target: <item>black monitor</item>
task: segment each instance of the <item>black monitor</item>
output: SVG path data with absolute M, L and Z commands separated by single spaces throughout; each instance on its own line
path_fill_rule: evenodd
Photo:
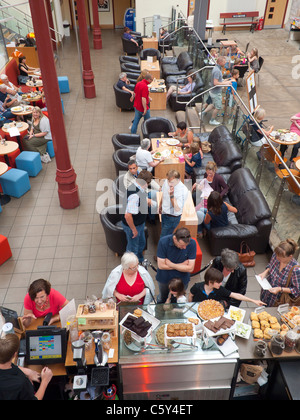
M 49 326 L 51 327 L 41 327 L 36 330 L 28 330 L 25 337 L 26 347 L 25 363 L 29 365 L 45 365 L 57 363 L 64 363 L 66 358 L 67 338 L 67 334 L 66 329 L 57 328 Z

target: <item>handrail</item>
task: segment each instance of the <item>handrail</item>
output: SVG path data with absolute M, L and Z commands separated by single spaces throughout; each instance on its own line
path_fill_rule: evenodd
M 165 38 L 163 38 L 163 58 L 164 56 L 164 43 L 165 39 L 171 37 L 171 35 L 175 34 L 176 33 L 180 30 L 184 29 L 188 29 L 188 30 L 193 32 L 200 42 L 211 60 L 216 64 L 215 58 L 212 56 L 211 56 L 210 52 L 207 48 L 198 34 L 195 30 L 194 28 L 190 28 L 189 26 L 181 26 L 181 27 L 175 30 L 171 33 Z
M 232 90 L 233 88 L 234 93 L 238 98 L 240 102 L 246 111 L 251 120 L 257 125 L 259 126 L 259 124 L 251 113 L 242 99 L 238 93 L 235 89 L 231 84 L 227 84 L 229 85 L 220 85 L 214 86 L 199 94 L 194 97 L 187 103 L 186 107 L 190 106 L 192 102 L 196 100 L 196 98 L 197 98 L 204 95 L 204 94 L 213 90 L 216 88 L 225 88 L 231 87 Z M 266 136 L 264 132 L 262 132 L 263 136 L 268 144 L 273 150 L 280 161 L 280 165 L 281 163 L 287 171 L 288 173 L 296 184 L 299 189 L 300 185 L 298 181 L 290 170 L 290 169 L 280 155 L 277 150 L 273 145 L 269 138 Z M 201 127 L 196 127 L 199 128 Z

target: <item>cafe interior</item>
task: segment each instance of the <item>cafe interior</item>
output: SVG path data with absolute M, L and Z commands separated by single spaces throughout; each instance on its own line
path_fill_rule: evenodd
M 66 2 L 30 0 L 25 6 L 13 6 L 1 0 L 2 38 L 1 71 L 18 90 L 19 102 L 10 108 L 10 117 L 1 117 L 0 172 L 0 341 L 17 334 L 21 345 L 10 361 L 27 376 L 28 368 L 48 383 L 41 398 L 39 383 L 29 384 L 33 398 L 49 400 L 123 400 L 140 402 L 150 400 L 295 400 L 300 398 L 297 382 L 300 369 L 300 328 L 297 323 L 299 305 L 257 306 L 267 279 L 260 279 L 279 244 L 289 239 L 300 246 L 300 155 L 296 147 L 300 142 L 300 133 L 291 130 L 291 118 L 299 113 L 299 93 L 300 3 L 286 0 L 283 12 L 268 1 L 249 2 L 247 7 L 235 1 L 225 6 L 218 1 L 218 10 L 207 0 L 180 0 L 176 8 L 169 0 L 160 10 L 155 1 L 147 7 L 138 0 L 129 2 L 82 0 Z M 170 170 L 175 171 L 187 190 L 178 227 L 189 229 L 189 241 L 196 244 L 196 257 L 182 301 L 159 302 L 160 287 L 156 278 L 161 258 L 157 252 L 163 220 L 159 212 L 145 221 L 143 260 L 136 267 L 144 281 L 145 298 L 141 301 L 121 300 L 108 281 L 122 269 L 121 258 L 129 250 L 122 214 L 127 197 L 124 178 L 144 139 L 150 139 L 150 153 L 156 165 L 152 170 L 151 197 L 159 204 L 164 198 L 162 187 Z M 246 273 L 245 301 L 222 305 L 211 297 L 197 303 L 190 299 L 192 287 L 204 281 L 206 273 L 225 248 L 234 251 Z M 224 227 L 212 227 L 203 233 L 199 212 L 201 207 L 191 187 L 205 178 L 207 164 L 212 163 L 229 189 L 223 201 L 237 209 Z M 129 90 L 134 91 L 143 70 L 153 76 L 149 87 L 150 119 L 140 119 L 136 133 L 131 132 L 137 104 L 130 93 L 117 86 L 121 75 L 126 73 Z M 32 115 L 37 104 L 50 124 L 51 136 L 45 144 L 45 154 L 28 148 L 30 130 L 34 125 Z M 202 162 L 187 172 L 187 161 L 192 163 L 191 142 L 184 143 L 173 134 L 182 121 L 192 133 L 192 143 L 202 146 Z M 23 56 L 31 70 L 25 83 L 20 78 L 19 61 Z M 223 86 L 214 85 L 212 74 L 217 69 L 222 72 Z M 6 399 L 2 386 L 4 367 L 0 353 L 0 399 Z M 34 297 L 31 289 L 39 278 L 50 288 L 36 289 Z M 54 314 L 50 291 L 61 301 Z M 179 92 L 188 82 L 188 77 L 192 77 L 192 91 Z M 262 129 L 259 143 L 254 135 L 254 125 Z M 124 36 L 124 27 L 129 27 L 130 36 L 142 46 Z M 251 65 L 256 48 L 258 67 Z M 299 260 L 298 248 L 294 254 L 295 265 Z M 232 85 L 236 68 L 240 75 Z M 26 26 L 19 18 L 26 15 Z M 215 97 L 222 98 L 218 107 Z M 168 33 L 163 39 L 162 28 Z M 220 56 L 226 64 L 220 66 Z M 42 303 L 37 297 L 46 296 Z

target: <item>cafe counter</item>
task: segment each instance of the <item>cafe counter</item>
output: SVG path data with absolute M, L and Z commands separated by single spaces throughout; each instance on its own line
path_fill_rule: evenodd
M 191 304 L 166 306 L 165 304 L 143 306 L 142 310 L 154 317 L 159 323 L 155 330 L 142 346 L 134 341 L 126 344 L 124 335 L 126 331 L 121 329 L 119 335 L 119 373 L 122 390 L 123 398 L 127 400 L 156 399 L 170 399 L 175 398 L 185 400 L 226 400 L 233 398 L 239 370 L 242 363 L 256 363 L 264 361 L 269 368 L 269 398 L 272 399 L 272 373 L 280 361 L 292 361 L 298 363 L 300 355 L 294 351 L 290 353 L 284 351 L 279 357 L 271 353 L 270 346 L 270 341 L 265 340 L 268 345 L 265 354 L 260 356 L 256 355 L 255 348 L 258 341 L 253 336 L 253 329 L 247 339 L 237 336 L 233 340 L 236 350 L 225 356 L 212 337 L 205 345 L 204 340 L 197 338 L 194 343 L 196 348 L 174 344 L 168 349 L 161 349 L 157 335 L 157 331 L 166 323 L 182 323 L 187 321 L 189 317 L 196 318 L 197 304 L 190 311 L 185 311 Z M 122 306 L 119 310 L 119 318 L 121 322 L 128 312 L 133 313 L 134 308 L 130 306 Z M 265 308 L 270 315 L 280 318 L 277 308 Z M 251 309 L 247 309 L 244 319 L 244 323 L 249 324 Z M 193 340 L 187 341 L 193 344 Z M 174 338 L 174 343 L 178 338 Z

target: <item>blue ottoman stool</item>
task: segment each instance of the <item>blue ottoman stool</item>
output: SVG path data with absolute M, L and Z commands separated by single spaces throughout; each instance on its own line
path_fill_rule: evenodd
M 53 158 L 55 155 L 53 144 L 53 141 L 51 140 L 47 142 L 47 148 L 46 150 L 50 157 L 51 158 Z
M 16 165 L 17 169 L 20 169 L 25 171 L 29 174 L 28 175 L 33 177 L 37 176 L 42 169 L 42 166 L 40 154 L 38 152 L 24 151 L 17 156 L 16 161 Z
M 18 198 L 25 194 L 25 193 L 31 189 L 28 172 L 13 168 L 0 176 L 0 183 L 3 190 L 3 193 L 13 197 Z
M 68 93 L 70 92 L 69 85 L 68 77 L 66 76 L 60 76 L 59 78 L 58 76 L 58 81 L 60 93 Z

